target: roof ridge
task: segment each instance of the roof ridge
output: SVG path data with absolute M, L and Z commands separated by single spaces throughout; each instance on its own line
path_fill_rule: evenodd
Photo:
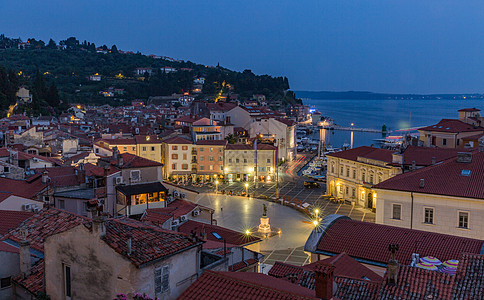
M 306 296 L 291 292 L 282 290 L 276 288 L 265 286 L 259 283 L 252 282 L 245 279 L 241 279 L 232 277 L 231 276 L 227 276 L 223 273 L 217 272 L 211 270 L 207 270 L 206 273 L 212 274 L 218 277 L 220 277 L 224 279 L 236 282 L 241 282 L 250 286 L 255 287 L 262 288 L 266 290 L 275 291 L 286 294 L 291 295 L 293 295 L 299 298 L 308 299 L 313 299 L 315 298 L 310 298 Z M 262 273 L 254 273 L 257 274 L 262 274 L 268 276 L 270 276 Z M 303 288 L 305 288 L 298 285 L 294 285 Z M 274 279 L 280 279 L 275 277 L 274 277 Z M 225 273 L 230 273 L 231 272 L 227 272 Z

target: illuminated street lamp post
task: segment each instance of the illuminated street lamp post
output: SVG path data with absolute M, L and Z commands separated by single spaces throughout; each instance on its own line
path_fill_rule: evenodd
M 216 189 L 216 193 L 218 193 L 218 187 L 219 181 L 217 180 L 215 181 Z
M 248 195 L 248 188 L 249 184 L 247 183 L 245 183 L 246 193 L 247 197 Z

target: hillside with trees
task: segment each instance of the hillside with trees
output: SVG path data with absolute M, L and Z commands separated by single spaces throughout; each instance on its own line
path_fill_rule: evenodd
M 274 77 L 266 75 L 256 75 L 249 70 L 241 72 L 232 71 L 220 66 L 213 67 L 198 64 L 188 61 L 174 60 L 170 58 L 118 50 L 115 44 L 110 47 L 105 45 L 99 46 L 87 41 L 82 42 L 73 37 L 57 42 L 51 39 L 47 42 L 31 38 L 26 41 L 10 38 L 0 35 L 0 67 L 0 100 L 0 109 L 4 109 L 15 102 L 15 91 L 20 86 L 25 86 L 33 92 L 32 112 L 55 113 L 68 103 L 77 103 L 123 105 L 134 99 L 147 99 L 151 96 L 166 96 L 175 93 L 186 93 L 192 91 L 195 78 L 202 77 L 206 79 L 201 92 L 196 94 L 195 98 L 213 100 L 219 95 L 237 94 L 241 100 L 250 99 L 253 94 L 264 94 L 268 102 L 275 101 L 290 104 L 296 103 L 295 95 L 289 89 L 289 83 L 287 77 Z M 108 89 L 122 92 L 111 97 L 107 97 L 102 93 Z M 151 72 L 135 76 L 134 72 L 138 68 L 147 68 Z M 162 67 L 176 68 L 176 72 L 163 72 Z M 90 75 L 99 75 L 100 81 L 90 80 Z

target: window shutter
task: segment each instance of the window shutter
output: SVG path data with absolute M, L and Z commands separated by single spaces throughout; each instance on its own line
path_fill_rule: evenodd
M 158 294 L 162 292 L 162 270 L 161 268 L 157 268 L 156 270 L 155 268 L 155 274 L 154 278 L 155 286 L 155 294 Z
M 168 291 L 169 289 L 169 267 L 168 265 L 163 267 L 163 273 L 162 284 L 163 292 Z

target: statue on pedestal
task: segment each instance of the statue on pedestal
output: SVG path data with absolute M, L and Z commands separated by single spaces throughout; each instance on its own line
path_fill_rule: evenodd
M 267 208 L 266 204 L 263 204 L 263 215 L 264 217 L 267 216 Z

